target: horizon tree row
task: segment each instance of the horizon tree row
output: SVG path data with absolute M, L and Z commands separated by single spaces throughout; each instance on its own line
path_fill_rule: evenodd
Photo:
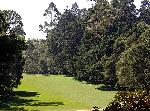
M 43 15 L 44 16 L 49 19 L 49 21 L 45 21 L 43 25 L 40 25 L 40 30 L 46 33 L 46 40 L 47 48 L 45 51 L 47 56 L 44 56 L 50 61 L 47 61 L 47 65 L 49 70 L 47 73 L 51 72 L 51 74 L 63 74 L 67 76 L 73 76 L 77 79 L 82 81 L 82 80 L 96 84 L 105 84 L 109 85 L 113 88 L 125 89 L 129 89 L 144 88 L 148 94 L 150 86 L 150 46 L 150 2 L 147 0 L 142 0 L 140 9 L 137 9 L 134 3 L 134 0 L 112 0 L 109 2 L 106 0 L 95 0 L 95 4 L 92 8 L 86 9 L 80 9 L 76 3 L 72 4 L 72 8 L 66 8 L 63 13 L 60 13 L 55 4 L 51 2 Z

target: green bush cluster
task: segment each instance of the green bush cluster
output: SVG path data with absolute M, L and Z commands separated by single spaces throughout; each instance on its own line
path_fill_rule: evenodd
M 125 91 L 120 91 L 116 94 L 115 99 L 115 100 L 108 105 L 110 106 L 108 106 L 103 110 L 106 111 L 149 111 L 150 109 L 150 95 L 145 92 L 146 91 L 137 91 L 133 92 Z

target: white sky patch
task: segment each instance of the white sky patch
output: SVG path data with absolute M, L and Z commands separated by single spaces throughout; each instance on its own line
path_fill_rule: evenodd
M 91 7 L 92 2 L 87 2 L 87 0 L 0 0 L 0 10 L 13 10 L 20 14 L 23 20 L 22 20 L 24 25 L 24 29 L 26 33 L 26 39 L 29 38 L 45 38 L 45 35 L 40 32 L 39 29 L 39 24 L 43 24 L 44 23 L 44 19 L 43 14 L 45 10 L 49 5 L 49 3 L 53 1 L 56 4 L 57 8 L 63 12 L 63 11 L 66 7 L 67 6 L 71 7 L 72 4 L 76 2 L 77 2 L 80 8 Z M 135 0 L 135 4 L 139 7 L 139 5 L 141 2 L 141 0 Z

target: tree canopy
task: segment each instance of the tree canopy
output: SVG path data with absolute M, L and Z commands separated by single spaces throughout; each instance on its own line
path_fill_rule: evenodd
M 56 5 L 52 2 L 51 2 L 43 15 L 48 18 L 49 21 L 45 21 L 44 25 L 40 25 L 40 30 L 46 33 L 47 53 L 48 56 L 45 57 L 49 59 L 48 65 L 49 63 L 49 68 L 53 74 L 63 74 L 69 76 L 73 76 L 77 79 L 82 81 L 82 80 L 96 84 L 100 84 L 101 83 L 109 85 L 114 88 L 123 88 L 128 89 L 143 88 L 149 91 L 149 69 L 150 71 L 149 62 L 149 25 L 149 16 L 150 18 L 149 10 L 150 10 L 149 6 L 150 2 L 147 0 L 142 0 L 140 9 L 137 9 L 134 3 L 134 0 L 112 0 L 109 2 L 106 0 L 95 0 L 95 4 L 92 8 L 86 9 L 80 9 L 77 3 L 74 3 L 70 9 L 66 8 L 62 14 L 58 9 Z M 142 77 L 145 80 L 141 80 Z M 130 78 L 130 81 L 127 80 Z
M 20 79 L 22 78 L 22 74 L 23 68 L 24 60 L 22 56 L 22 52 L 25 48 L 25 37 L 16 32 L 15 31 L 14 29 L 9 27 L 11 24 L 10 22 L 7 21 L 6 13 L 8 14 L 9 11 L 0 11 L 0 98 L 2 97 L 9 96 L 9 95 L 12 91 L 14 87 L 17 87 L 20 83 Z M 17 22 L 15 20 L 12 24 L 17 26 Z M 16 16 L 12 15 L 11 16 L 13 19 L 16 20 Z M 16 30 L 20 31 L 19 29 Z M 15 33 L 10 33 L 13 32 Z M 17 15 L 19 15 L 18 13 Z M 14 31 L 11 31 L 12 30 Z

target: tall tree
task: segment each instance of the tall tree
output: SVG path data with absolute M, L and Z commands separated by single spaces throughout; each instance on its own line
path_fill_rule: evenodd
M 54 65 L 54 69 L 57 69 L 57 72 L 60 72 L 64 74 L 73 74 L 74 72 L 74 59 L 76 54 L 78 50 L 77 46 L 78 46 L 81 39 L 83 35 L 84 29 L 84 25 L 82 25 L 81 15 L 82 16 L 84 12 L 84 10 L 79 10 L 77 3 L 75 3 L 73 4 L 71 9 L 65 9 L 65 12 L 61 14 L 60 14 L 55 5 L 50 5 L 54 3 L 50 3 L 49 7 L 50 6 L 54 7 L 52 8 L 48 7 L 48 8 L 46 12 L 44 15 L 49 15 L 50 13 L 50 23 L 51 25 L 46 24 L 43 26 L 39 26 L 43 29 L 47 27 L 48 30 L 46 31 L 49 50 L 50 53 L 49 53 L 56 65 Z M 55 15 L 54 19 L 53 17 L 51 13 L 52 11 Z
M 123 87 L 131 89 L 142 88 L 146 90 L 147 92 L 147 94 L 149 94 L 150 84 L 149 80 L 150 80 L 150 46 L 149 47 L 150 41 L 150 37 L 149 39 L 150 31 L 149 26 L 147 27 L 145 27 L 145 32 L 142 33 L 138 41 L 139 42 L 134 43 L 130 48 L 123 53 L 120 59 L 117 64 L 117 73 L 119 80 L 119 84 Z
M 140 15 L 139 18 L 140 20 L 145 22 L 146 23 L 150 25 L 150 1 L 148 0 L 143 0 L 141 3 L 141 5 L 139 11 Z
M 39 25 L 40 31 L 44 31 L 43 32 L 48 34 L 48 33 L 57 23 L 59 19 L 61 14 L 54 3 L 52 2 L 51 2 L 48 7 L 45 11 L 46 12 L 42 15 L 45 16 L 47 19 L 48 20 L 44 22 L 44 25 L 39 24 L 41 25 Z
M 113 36 L 111 36 L 112 31 L 113 27 L 112 28 L 115 19 L 116 17 L 116 12 L 111 6 L 108 1 L 104 0 L 102 1 L 97 1 L 95 6 L 92 8 L 88 10 L 86 29 L 85 35 L 84 36 L 82 40 L 82 45 L 81 43 L 80 50 L 79 55 L 80 55 L 78 60 L 79 68 L 77 71 L 77 78 L 79 79 L 83 79 L 91 81 L 95 83 L 100 83 L 104 82 L 104 68 L 103 64 L 101 60 L 104 55 L 108 56 L 109 57 L 111 55 L 112 51 L 112 44 L 114 43 Z
M 23 24 L 21 16 L 15 11 L 11 10 L 4 10 L 4 12 L 3 10 L 4 14 L 8 27 L 7 28 L 7 32 L 5 33 L 12 34 L 17 34 L 23 36 L 25 36 L 25 33 L 23 29 Z
M 16 34 L 17 33 L 7 33 L 8 30 L 7 29 L 9 25 L 5 17 L 5 13 L 1 11 L 0 12 L 0 46 L 0 65 L 0 97 L 8 96 L 15 86 L 16 88 L 20 83 L 20 79 L 22 78 L 22 74 L 24 62 L 24 60 L 22 56 L 22 52 L 25 48 L 25 41 L 24 37 L 21 36 Z

